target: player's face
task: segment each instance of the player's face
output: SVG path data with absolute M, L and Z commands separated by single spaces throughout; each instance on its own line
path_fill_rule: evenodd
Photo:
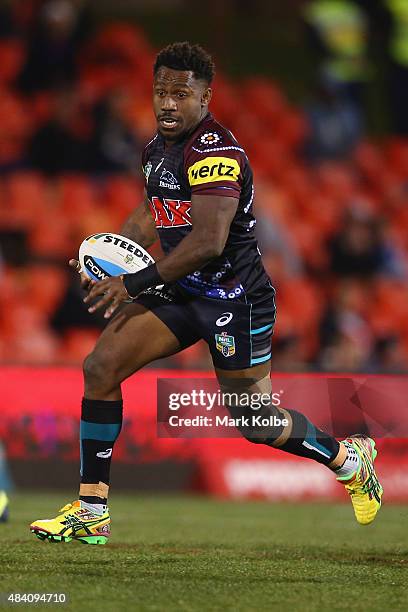
M 153 86 L 153 105 L 159 131 L 164 137 L 166 141 L 171 142 L 175 141 L 193 129 L 206 114 L 211 95 L 211 90 L 204 81 L 195 79 L 192 71 L 183 71 L 175 70 L 165 67 L 161 67 L 155 76 Z

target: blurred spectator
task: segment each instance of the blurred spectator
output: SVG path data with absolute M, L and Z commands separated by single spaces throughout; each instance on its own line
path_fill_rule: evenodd
M 256 233 L 260 249 L 264 259 L 264 263 L 270 275 L 276 280 L 277 273 L 287 276 L 297 276 L 303 272 L 303 264 L 296 245 L 289 231 L 276 219 L 273 220 L 262 212 L 256 211 L 257 222 L 256 229 Z
M 16 34 L 16 30 L 14 22 L 13 17 L 12 7 L 8 3 L 3 3 L 0 7 L 0 38 L 6 38 L 14 36 Z
M 408 104 L 408 2 L 401 0 L 383 0 L 384 5 L 388 11 L 391 23 L 390 28 L 388 44 L 388 62 L 389 70 L 388 89 L 390 100 L 392 125 L 395 132 L 402 135 L 408 135 L 408 116 L 407 112 Z
M 365 318 L 368 296 L 368 288 L 363 288 L 358 282 L 346 280 L 340 283 L 337 287 L 334 295 L 328 303 L 320 323 L 320 342 L 321 350 L 318 359 L 321 369 L 327 371 L 359 371 L 363 369 L 368 360 L 373 343 L 373 333 Z
M 322 371 L 331 372 L 342 372 L 347 373 L 364 371 L 364 367 L 368 356 L 367 352 L 363 350 L 363 347 L 356 342 L 355 338 L 345 333 L 339 333 L 328 347 L 321 352 L 320 357 L 320 366 Z
M 37 16 L 45 0 L 2 0 L 0 8 L 0 38 L 20 37 L 25 38 L 30 34 L 36 22 Z
M 78 46 L 86 32 L 88 28 L 87 15 L 86 9 L 79 10 L 79 4 L 69 0 L 48 0 L 42 6 L 39 12 L 37 22 L 34 27 L 29 44 L 26 63 L 20 76 L 19 83 L 22 90 L 27 93 L 42 90 L 49 90 L 72 82 L 76 75 L 76 55 L 78 51 Z
M 343 96 L 360 105 L 362 84 L 368 79 L 369 71 L 367 56 L 368 46 L 367 40 L 368 26 L 367 16 L 357 3 L 350 0 L 311 0 L 305 5 L 303 14 L 311 41 L 316 53 L 316 65 L 320 66 L 319 72 L 324 80 L 328 79 L 340 88 Z
M 305 361 L 302 349 L 301 340 L 299 336 L 295 334 L 288 333 L 288 334 L 279 335 L 273 340 L 272 359 L 272 368 L 274 371 L 285 372 L 301 372 L 307 370 L 308 367 Z
M 366 279 L 382 272 L 386 259 L 386 247 L 382 239 L 378 219 L 349 210 L 344 217 L 343 223 L 339 230 L 330 240 L 328 246 L 330 262 L 330 270 L 333 274 L 343 277 L 358 277 Z
M 387 374 L 408 374 L 408 369 L 407 354 L 399 337 L 395 335 L 388 335 L 377 338 L 373 352 L 365 368 L 367 372 Z
M 52 117 L 34 134 L 28 152 L 28 162 L 30 166 L 52 176 L 62 172 L 90 171 L 92 167 L 91 140 L 91 131 L 92 125 L 88 109 L 83 105 L 77 92 L 70 88 L 60 90 L 55 100 L 55 106 Z
M 103 318 L 103 314 L 97 312 L 94 316 L 90 317 L 86 306 L 83 301 L 85 293 L 81 288 L 78 279 L 78 275 L 69 272 L 69 282 L 65 292 L 61 297 L 60 301 L 50 322 L 53 329 L 61 335 L 71 328 L 94 328 L 101 329 L 105 326 L 106 322 Z
M 94 113 L 95 125 L 91 144 L 93 157 L 92 164 L 95 172 L 109 173 L 116 172 L 139 172 L 142 145 L 138 140 L 131 122 L 126 120 L 126 113 L 129 97 L 125 90 L 117 90 L 112 92 L 96 106 Z
M 306 107 L 305 111 L 309 126 L 308 135 L 305 142 L 304 149 L 306 157 L 310 162 L 317 162 L 325 160 L 343 160 L 352 154 L 363 133 L 363 118 L 358 105 L 351 99 L 343 95 L 341 89 L 335 81 L 325 77 L 318 88 L 316 99 Z

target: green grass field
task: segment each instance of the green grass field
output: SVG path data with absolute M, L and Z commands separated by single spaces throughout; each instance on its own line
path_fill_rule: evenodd
M 241 503 L 214 501 L 196 497 L 144 497 L 113 494 L 110 507 L 113 518 L 113 535 L 107 546 L 88 546 L 73 542 L 66 544 L 52 544 L 41 542 L 31 535 L 27 526 L 32 519 L 51 517 L 70 497 L 66 495 L 51 493 L 16 494 L 12 498 L 10 523 L 0 526 L 0 592 L 66 592 L 70 604 L 34 607 L 38 609 L 56 609 L 94 611 L 203 611 L 300 610 L 304 612 L 338 610 L 408 610 L 408 506 L 386 506 L 370 528 L 356 525 L 350 505 Z

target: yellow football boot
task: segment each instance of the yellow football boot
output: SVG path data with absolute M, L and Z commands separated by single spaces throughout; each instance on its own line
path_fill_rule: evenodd
M 73 540 L 77 540 L 86 544 L 106 544 L 110 535 L 110 518 L 108 509 L 104 514 L 99 515 L 82 506 L 81 501 L 77 500 L 72 503 L 67 505 L 60 509 L 61 514 L 52 519 L 39 520 L 35 521 L 30 525 L 30 529 L 39 539 L 51 542 L 69 542 Z
M 357 434 L 343 440 L 343 444 L 354 449 L 360 458 L 360 465 L 352 479 L 339 477 L 338 480 L 344 484 L 346 489 L 350 495 L 356 518 L 359 523 L 363 525 L 369 525 L 375 518 L 377 513 L 381 507 L 381 500 L 383 493 L 383 489 L 377 477 L 374 467 L 374 461 L 377 455 L 374 440 L 366 436 Z
M 5 491 L 1 490 L 0 491 L 0 522 L 6 522 L 8 519 L 8 503 L 9 503 L 7 495 Z

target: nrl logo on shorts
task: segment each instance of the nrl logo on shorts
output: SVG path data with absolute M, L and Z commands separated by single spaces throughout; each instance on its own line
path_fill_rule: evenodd
M 235 340 L 234 336 L 226 334 L 228 332 L 223 332 L 220 334 L 215 334 L 216 345 L 216 349 L 221 352 L 224 357 L 229 357 L 235 355 Z
M 213 145 L 217 144 L 221 141 L 221 137 L 218 133 L 214 132 L 205 132 L 199 139 L 200 143 L 203 145 Z
M 146 183 L 148 183 L 149 178 L 152 168 L 152 164 L 149 160 L 143 170 L 146 179 Z

